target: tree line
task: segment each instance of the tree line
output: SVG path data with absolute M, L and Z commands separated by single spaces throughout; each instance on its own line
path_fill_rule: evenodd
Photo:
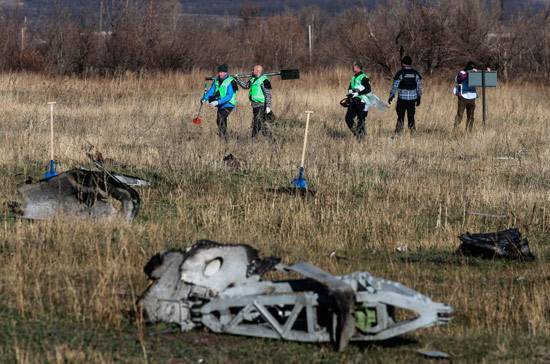
M 73 16 L 60 1 L 56 1 L 47 15 L 36 19 L 29 19 L 16 9 L 4 9 L 0 15 L 0 71 L 24 70 L 55 75 L 113 75 L 128 71 L 166 71 L 199 68 L 209 69 L 220 63 L 227 63 L 235 67 L 248 67 L 257 62 L 274 69 L 294 67 L 313 68 L 347 65 L 354 60 L 362 61 L 371 72 L 380 72 L 390 76 L 399 66 L 400 60 L 405 53 L 413 57 L 417 69 L 428 74 L 442 73 L 462 66 L 470 60 L 482 66 L 498 70 L 503 78 L 550 78 L 550 5 L 536 13 L 518 13 L 512 17 L 504 18 L 498 1 L 474 0 L 455 1 L 451 0 L 390 0 L 374 8 L 358 7 L 335 14 L 329 14 L 315 7 L 260 18 L 260 9 L 254 5 L 242 5 L 239 17 L 182 14 L 179 0 L 110 0 L 103 2 L 97 14 L 89 14 L 86 19 Z M 309 48 L 308 26 L 311 30 L 311 54 Z

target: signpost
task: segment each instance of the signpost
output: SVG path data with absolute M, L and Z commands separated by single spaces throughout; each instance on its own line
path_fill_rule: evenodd
M 482 87 L 482 98 L 483 118 L 483 122 L 484 128 L 486 124 L 487 114 L 486 89 L 488 87 L 497 87 L 497 71 L 489 71 L 484 70 L 480 71 L 468 71 L 468 82 L 469 86 L 474 87 Z

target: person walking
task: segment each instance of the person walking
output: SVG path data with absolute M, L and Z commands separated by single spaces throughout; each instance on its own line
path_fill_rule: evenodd
M 237 83 L 233 77 L 228 74 L 228 68 L 227 64 L 223 64 L 217 67 L 217 76 L 213 81 L 209 89 L 204 94 L 201 100 L 201 103 L 208 103 L 210 106 L 217 107 L 217 117 L 218 135 L 222 138 L 227 139 L 227 123 L 229 114 L 231 113 L 236 106 L 236 97 L 238 89 Z
M 366 134 L 365 122 L 368 115 L 367 102 L 367 96 L 371 91 L 370 81 L 368 75 L 363 72 L 363 65 L 359 62 L 353 62 L 352 69 L 354 74 L 349 84 L 347 95 L 347 111 L 345 117 L 346 124 L 353 134 L 358 140 L 362 140 Z M 357 124 L 355 121 L 357 118 Z
M 388 102 L 390 105 L 397 95 L 397 103 L 396 108 L 397 118 L 397 122 L 395 130 L 395 134 L 399 134 L 403 131 L 405 115 L 407 113 L 408 127 L 412 135 L 416 130 L 415 117 L 416 107 L 420 106 L 422 94 L 422 77 L 419 72 L 412 68 L 412 59 L 409 55 L 402 58 L 402 69 L 395 74 L 393 83 Z
M 458 102 L 457 112 L 454 123 L 454 130 L 458 127 L 462 121 L 465 109 L 467 114 L 466 129 L 470 133 L 473 129 L 477 95 L 476 87 L 469 86 L 468 73 L 470 71 L 476 71 L 475 64 L 469 61 L 463 70 L 459 71 L 455 79 L 454 95 L 457 96 L 457 104 Z
M 249 89 L 249 98 L 251 105 L 253 115 L 251 127 L 251 135 L 253 139 L 260 133 L 265 136 L 271 136 L 271 134 L 267 127 L 266 122 L 267 116 L 271 114 L 272 100 L 272 87 L 268 77 L 263 74 L 263 65 L 255 65 L 252 72 L 252 76 L 249 80 L 245 81 L 239 78 L 236 78 L 237 83 L 244 89 Z

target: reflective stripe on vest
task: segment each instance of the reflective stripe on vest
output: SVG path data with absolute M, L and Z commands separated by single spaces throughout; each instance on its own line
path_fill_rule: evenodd
M 250 81 L 251 85 L 250 89 L 249 96 L 251 102 L 260 103 L 265 103 L 265 95 L 262 89 L 262 85 L 264 81 L 268 79 L 268 77 L 264 75 L 259 76 L 261 77 L 256 78 L 252 77 Z
M 350 89 L 355 91 L 358 87 L 362 86 L 362 80 L 366 78 L 368 79 L 368 75 L 362 72 L 352 77 L 352 78 L 350 82 Z M 360 102 L 366 103 L 367 99 L 367 95 L 359 95 L 358 98 L 362 101 Z
M 219 94 L 220 99 L 223 99 L 227 94 L 227 90 L 230 85 L 234 80 L 234 78 L 230 76 L 228 76 L 219 86 L 219 81 L 215 83 L 216 87 L 216 92 L 220 93 Z M 236 91 L 234 90 L 232 98 L 225 104 L 231 104 L 232 106 L 236 106 Z

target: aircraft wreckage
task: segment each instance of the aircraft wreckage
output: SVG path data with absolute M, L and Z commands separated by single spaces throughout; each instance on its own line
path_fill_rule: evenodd
M 51 178 L 41 180 L 36 183 L 26 184 L 17 189 L 22 198 L 22 202 L 12 202 L 12 208 L 16 214 L 25 219 L 38 220 L 48 219 L 60 215 L 69 216 L 75 218 L 87 218 L 95 220 L 109 220 L 113 218 L 120 218 L 130 222 L 137 215 L 140 204 L 139 193 L 130 186 L 147 186 L 148 182 L 132 176 L 112 173 L 102 168 L 98 170 L 92 170 L 80 167 L 57 175 Z
M 154 255 L 145 266 L 144 271 L 152 281 L 138 301 L 139 307 L 149 322 L 179 323 L 182 332 L 205 326 L 212 332 L 305 342 L 332 342 L 338 350 L 343 350 L 350 341 L 375 341 L 384 340 L 422 328 L 449 323 L 454 310 L 447 304 L 434 302 L 429 298 L 399 283 L 375 277 L 366 272 L 358 272 L 340 276 L 334 276 L 309 263 L 281 264 L 278 258 L 260 258 L 257 250 L 247 245 L 226 245 L 207 240 L 201 240 L 186 250 L 170 250 Z M 301 279 L 269 281 L 259 279 L 264 274 L 273 270 L 284 273 L 301 275 Z M 411 315 L 402 315 L 405 310 Z

